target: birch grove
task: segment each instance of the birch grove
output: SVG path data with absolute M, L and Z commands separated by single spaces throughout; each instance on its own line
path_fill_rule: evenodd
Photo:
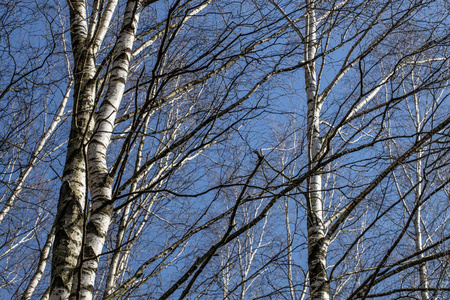
M 0 274 L 0 299 L 327 299 L 445 299 L 450 297 L 449 257 L 450 253 L 450 150 L 449 48 L 450 4 L 445 0 L 372 1 L 212 0 L 86 0 L 10 1 L 0 5 Z

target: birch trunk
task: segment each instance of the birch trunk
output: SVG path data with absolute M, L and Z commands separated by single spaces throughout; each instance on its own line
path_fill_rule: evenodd
M 22 295 L 21 300 L 29 300 L 32 296 L 43 275 L 48 261 L 55 236 L 55 230 L 54 226 L 49 234 L 48 234 L 46 242 L 42 250 L 36 272 Z
M 116 285 L 117 280 L 119 272 L 119 266 L 121 255 L 124 253 L 122 248 L 127 228 L 127 224 L 129 224 L 130 217 L 131 203 L 130 201 L 125 207 L 123 211 L 120 223 L 118 232 L 116 238 L 116 250 L 113 255 L 110 262 L 109 267 L 104 293 L 104 297 L 107 297 L 113 290 Z M 139 144 L 137 155 L 137 159 L 135 165 L 135 170 L 138 170 L 141 165 L 142 156 L 145 138 L 143 135 Z M 137 185 L 136 181 L 130 186 L 130 191 L 136 191 Z M 148 124 L 148 119 L 147 117 L 145 123 Z M 144 129 L 144 135 L 146 132 L 145 127 Z
M 86 166 L 84 148 L 92 130 L 91 114 L 93 107 L 95 95 L 95 86 L 92 79 L 95 74 L 95 65 L 93 57 L 89 52 L 87 46 L 87 38 L 88 26 L 86 20 L 86 9 L 84 1 L 69 1 L 72 48 L 74 59 L 74 106 L 66 159 L 58 203 L 57 212 L 54 225 L 55 229 L 55 240 L 52 254 L 52 266 L 50 292 L 50 299 L 68 299 L 72 284 L 74 272 L 76 267 L 81 248 L 83 233 L 83 221 L 86 193 Z
M 428 291 L 428 284 L 427 267 L 425 261 L 419 265 L 419 273 L 421 293 L 421 300 L 429 300 Z M 422 251 L 423 246 L 422 245 L 422 240 L 421 217 L 421 207 L 419 206 L 414 217 L 415 236 L 416 250 L 418 252 Z M 422 187 L 420 182 L 422 178 L 420 173 L 421 171 L 421 163 L 420 159 L 421 155 L 421 151 L 418 152 L 419 159 L 417 162 L 417 184 L 415 193 L 416 197 L 415 205 L 419 205 L 421 192 Z M 423 253 L 418 255 L 418 259 L 422 259 L 424 257 Z
M 328 244 L 325 239 L 323 217 L 322 180 L 321 174 L 313 174 L 308 180 L 307 210 L 308 248 L 308 267 L 310 278 L 310 284 L 309 297 L 311 300 L 318 299 L 329 299 L 329 284 L 326 272 L 326 255 Z M 314 59 L 317 49 L 317 40 L 316 36 L 317 24 L 314 1 L 306 1 L 307 8 L 306 19 L 305 52 L 305 61 L 309 62 L 305 67 L 305 84 L 307 99 L 307 123 L 308 139 L 309 169 L 314 168 L 317 164 L 317 157 L 321 150 L 320 133 L 320 127 L 319 129 L 321 105 L 318 100 L 317 91 L 316 65 Z
M 127 80 L 132 49 L 139 17 L 138 1 L 128 1 L 125 13 L 123 26 L 116 44 L 109 86 L 96 118 L 95 129 L 89 145 L 88 152 L 89 184 L 91 189 L 92 203 L 92 214 L 86 228 L 86 235 L 80 269 L 81 275 L 74 282 L 71 297 L 73 299 L 92 299 L 99 259 L 104 243 L 113 210 L 111 198 L 113 179 L 108 172 L 106 159 L 107 151 L 114 125 L 114 121 L 121 101 Z
M 7 201 L 6 204 L 0 213 L 0 223 L 11 208 L 17 197 L 22 190 L 22 187 L 26 179 L 38 161 L 38 158 L 47 141 L 54 132 L 61 121 L 63 116 L 72 86 L 72 82 L 70 82 L 66 90 L 66 93 L 61 103 L 57 113 L 47 131 L 43 135 L 31 156 L 27 166 L 20 176 L 18 183 L 13 190 L 10 197 Z M 48 261 L 55 236 L 55 229 L 54 226 L 48 235 L 47 240 L 41 253 L 37 269 L 29 284 L 22 295 L 22 299 L 30 299 L 36 287 L 41 279 Z
M 417 155 L 416 170 L 415 204 L 419 206 L 418 207 L 414 219 L 415 235 L 416 251 L 421 252 L 423 247 L 422 245 L 421 208 L 420 203 L 422 192 L 422 161 L 423 151 L 419 150 Z M 429 300 L 428 289 L 428 285 L 427 266 L 425 261 L 419 265 L 419 274 L 421 293 L 421 300 Z M 420 123 L 421 125 L 420 115 L 419 100 L 417 95 L 415 95 L 414 99 L 415 105 L 416 129 L 416 133 L 420 138 Z M 422 259 L 424 257 L 423 253 L 418 254 L 418 259 Z
M 86 160 L 85 147 L 93 132 L 93 118 L 94 102 L 96 95 L 96 86 L 94 78 L 96 73 L 95 58 L 105 36 L 118 0 L 108 1 L 100 18 L 98 12 L 94 10 L 88 25 L 86 1 L 69 0 L 72 50 L 74 59 L 74 95 L 73 114 L 65 166 L 55 222 L 54 226 L 56 230 L 52 261 L 52 278 L 50 288 L 50 299 L 68 299 L 72 291 L 73 281 L 80 255 L 83 236 L 84 212 L 85 208 L 87 185 Z
M 285 199 L 284 205 L 285 209 L 284 213 L 285 215 L 286 238 L 287 244 L 287 250 L 288 272 L 287 277 L 289 285 L 289 289 L 291 300 L 295 300 L 295 290 L 292 269 L 293 262 L 292 255 L 292 235 L 290 227 L 289 208 L 289 200 Z

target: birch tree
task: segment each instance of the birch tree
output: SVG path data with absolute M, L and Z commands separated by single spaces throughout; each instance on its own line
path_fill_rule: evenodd
M 262 36 L 258 36 L 260 27 L 250 32 L 250 39 L 238 38 L 240 33 L 234 35 L 233 30 L 240 32 L 241 22 L 234 26 L 220 25 L 219 32 L 198 55 L 189 44 L 184 28 L 205 9 L 209 9 L 210 1 L 168 3 L 167 18 L 139 31 L 140 17 L 152 5 L 159 10 L 163 8 L 155 1 L 129 1 L 125 4 L 123 19 L 119 19 L 120 29 L 107 54 L 98 53 L 118 2 L 103 3 L 104 7 L 87 7 L 85 2 L 70 2 L 71 39 L 74 56 L 75 71 L 80 77 L 75 80 L 75 104 L 80 107 L 80 116 L 75 112 L 72 121 L 72 135 L 69 139 L 66 167 L 67 183 L 63 179 L 56 221 L 56 236 L 53 249 L 52 274 L 50 299 L 75 298 L 92 299 L 101 256 L 113 215 L 116 199 L 130 191 L 138 195 L 149 192 L 166 183 L 167 177 L 208 148 L 224 138 L 258 106 L 248 108 L 248 112 L 227 125 L 220 120 L 243 106 L 244 102 L 266 81 L 274 74 L 291 71 L 299 66 L 281 69 L 278 65 L 284 57 L 280 57 L 271 69 L 259 71 L 260 75 L 252 80 L 249 91 L 241 95 L 226 96 L 235 88 L 234 81 L 243 76 L 243 71 L 233 67 L 239 65 L 246 69 L 254 69 L 251 62 L 245 62 L 246 57 L 262 51 L 263 46 L 286 30 L 287 26 L 278 27 L 274 33 L 265 29 Z M 160 136 L 160 144 L 151 150 L 142 141 L 140 152 L 144 149 L 154 154 L 145 161 L 136 160 L 134 172 L 128 173 L 127 168 L 135 142 L 142 134 L 143 126 L 151 128 L 155 113 L 167 119 L 165 130 L 162 123 L 156 123 L 157 133 L 148 133 L 153 144 L 153 136 Z M 233 79 L 214 93 L 218 101 L 204 104 L 202 92 L 206 85 L 225 78 L 225 71 Z M 123 288 L 114 292 L 116 274 L 112 271 L 108 276 L 105 297 L 117 297 L 117 293 L 123 293 Z M 148 74 L 142 66 L 140 75 L 132 76 L 131 71 L 139 66 L 136 62 L 155 59 Z M 116 126 L 123 128 L 116 137 L 118 148 L 114 159 L 109 149 L 113 147 L 112 138 Z M 130 202 L 136 199 L 132 195 L 124 204 L 124 223 L 128 218 Z M 173 47 L 184 47 L 188 46 L 187 53 L 195 54 L 191 58 L 182 52 L 175 53 Z M 113 270 L 117 270 L 121 254 L 114 254 Z M 121 109 L 131 106 L 135 109 L 116 118 Z M 125 283 L 126 293 L 129 289 L 136 279 L 132 277 Z M 95 60 L 99 55 L 105 58 L 98 67 Z M 132 92 L 135 99 L 123 102 Z M 236 48 L 239 42 L 247 44 L 242 49 Z M 72 148 L 77 152 L 71 155 L 71 141 L 76 142 Z M 123 239 L 123 233 L 118 233 L 118 243 Z M 126 86 L 131 78 L 135 87 Z M 160 165 L 158 173 L 153 173 L 156 165 Z M 152 196 L 150 205 L 159 197 Z M 184 101 L 194 101 L 185 107 Z M 171 107 L 167 116 L 166 107 Z M 239 207 L 240 199 L 233 210 Z M 171 288 L 165 295 L 172 293 Z M 178 249 L 178 245 L 169 252 Z
M 434 189 L 434 182 L 439 182 L 443 179 L 438 171 L 431 176 L 438 176 L 434 179 L 427 177 L 432 174 L 427 169 L 435 169 L 435 165 L 426 166 L 429 161 L 426 157 L 435 155 L 431 149 L 424 148 L 417 152 L 415 160 L 409 165 L 405 165 L 399 170 L 398 174 L 394 174 L 395 185 L 398 193 L 401 198 L 407 214 L 410 214 L 412 210 L 415 210 L 414 221 L 414 228 L 412 232 L 412 236 L 416 252 L 420 253 L 418 259 L 424 259 L 422 251 L 425 245 L 433 242 L 436 233 L 441 224 L 436 228 L 429 223 L 428 217 L 423 217 L 425 207 L 421 200 L 426 194 L 424 188 Z M 433 119 L 435 111 L 441 104 L 443 94 L 439 93 L 425 96 L 423 100 L 420 93 L 412 96 L 410 101 L 406 102 L 404 109 L 407 111 L 410 118 L 411 126 L 415 128 L 417 137 L 427 130 L 425 128 Z M 417 284 L 420 289 L 420 299 L 429 299 L 430 295 L 429 286 L 429 277 L 433 272 L 428 271 L 428 263 L 425 261 L 417 266 L 418 278 Z M 406 80 L 402 83 L 405 87 L 410 85 L 415 86 L 421 69 L 417 68 L 410 72 L 410 80 Z M 390 147 L 394 152 L 398 151 L 399 146 L 394 143 Z M 413 189 L 410 197 L 415 200 L 410 200 L 404 191 Z M 427 211 L 427 215 L 433 215 L 433 213 Z
M 2 298 L 85 299 L 264 299 L 356 299 L 394 297 L 446 298 L 450 294 L 447 258 L 449 254 L 449 107 L 448 2 L 441 0 L 419 1 L 300 1 L 282 0 L 254 1 L 166 0 L 88 1 L 72 0 L 38 3 L 10 1 L 1 7 L 1 71 L 0 86 L 1 154 L 0 258 Z
M 0 33 L 1 44 L 0 59 L 2 66 L 0 78 L 0 114 L 1 126 L 0 141 L 1 178 L 0 201 L 1 271 L 3 275 L 0 286 L 11 294 L 19 295 L 17 286 L 24 285 L 28 280 L 25 293 L 29 298 L 44 274 L 55 233 L 47 228 L 52 217 L 49 212 L 54 204 L 47 203 L 42 199 L 54 197 L 53 186 L 58 184 L 58 173 L 54 171 L 66 138 L 57 134 L 65 125 L 68 118 L 68 104 L 73 83 L 67 48 L 67 39 L 63 36 L 47 34 L 41 39 L 30 38 L 30 28 L 34 26 L 42 28 L 43 32 L 57 32 L 61 21 L 56 12 L 54 20 L 46 19 L 41 9 L 48 9 L 55 13 L 58 9 L 44 4 L 38 5 L 16 1 L 10 1 L 0 5 L 1 22 Z M 42 246 L 42 259 L 35 263 L 36 251 L 30 251 L 30 243 Z
M 358 205 L 394 170 L 412 155 L 422 156 L 418 146 L 414 146 L 403 154 L 391 160 L 391 164 L 367 185 L 357 179 L 347 185 L 367 186 L 355 198 L 334 211 L 343 202 L 325 198 L 325 187 L 322 180 L 328 164 L 335 164 L 331 158 L 341 155 L 362 161 L 379 160 L 376 153 L 370 158 L 358 151 L 374 146 L 383 139 L 383 126 L 376 126 L 378 118 L 385 119 L 390 106 L 419 91 L 430 88 L 426 83 L 426 78 L 435 77 L 431 72 L 421 78 L 420 83 L 398 94 L 394 85 L 385 85 L 395 79 L 403 82 L 405 74 L 404 66 L 408 66 L 408 73 L 426 63 L 430 69 L 448 68 L 448 58 L 445 46 L 438 51 L 439 45 L 447 45 L 448 34 L 444 33 L 435 41 L 435 35 L 409 34 L 405 28 L 413 28 L 426 13 L 438 9 L 437 3 L 414 2 L 408 3 L 341 1 L 337 2 L 307 1 L 301 10 L 304 14 L 302 22 L 293 22 L 294 11 L 287 11 L 294 5 L 270 1 L 292 26 L 303 48 L 304 60 L 305 100 L 307 104 L 307 130 L 309 174 L 306 178 L 305 192 L 308 236 L 309 295 L 311 299 L 329 299 L 331 278 L 327 269 L 327 254 L 330 244 L 339 234 L 340 228 L 353 219 Z M 367 279 L 350 297 L 366 297 L 374 280 Z M 427 287 L 424 263 L 420 273 L 423 290 L 422 297 L 427 297 Z M 326 108 L 338 114 L 327 118 L 321 109 L 330 101 L 334 102 Z M 434 24 L 447 24 L 445 13 L 432 20 Z M 346 251 L 344 258 L 363 236 L 364 231 Z M 405 40 L 408 36 L 423 42 L 413 45 Z M 449 76 L 442 74 L 443 85 L 437 84 L 438 88 L 446 85 Z M 416 204 L 415 218 L 420 218 L 420 204 Z M 348 159 L 342 166 L 346 168 L 355 168 Z M 420 225 L 415 229 L 417 240 L 420 240 Z M 344 54 L 339 58 L 335 56 L 341 48 Z M 433 61 L 441 61 L 434 68 L 429 63 Z M 388 258 L 396 243 L 383 258 Z M 421 132 L 414 132 L 417 137 L 420 141 Z M 398 41 L 394 40 L 399 34 L 403 35 Z M 371 114 L 377 110 L 381 111 L 379 115 Z M 334 179 L 340 168 L 338 163 Z M 380 101 L 380 96 L 385 97 L 386 101 Z M 426 53 L 434 53 L 427 59 Z M 390 67 L 386 67 L 385 61 L 389 61 Z M 382 261 L 376 270 L 386 263 Z M 353 188 L 349 195 L 359 189 Z M 375 71 L 378 65 L 382 72 Z M 342 192 L 344 188 L 333 187 L 338 189 Z M 360 146 L 350 147 L 353 143 Z M 389 26 L 384 22 L 389 19 Z M 342 94 L 338 89 L 345 89 Z M 332 276 L 336 265 L 331 270 Z

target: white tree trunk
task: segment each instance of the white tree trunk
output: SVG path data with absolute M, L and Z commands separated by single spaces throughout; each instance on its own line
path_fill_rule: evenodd
M 310 278 L 310 286 L 309 295 L 311 300 L 318 299 L 324 300 L 329 299 L 329 284 L 326 272 L 326 255 L 328 244 L 325 239 L 323 217 L 322 180 L 322 174 L 313 174 L 308 180 L 307 212 L 308 240 L 308 266 Z M 321 150 L 320 133 L 320 119 L 321 103 L 318 102 L 317 91 L 316 65 L 314 59 L 317 49 L 317 40 L 316 36 L 317 24 L 314 1 L 306 1 L 307 8 L 306 21 L 305 48 L 305 61 L 309 62 L 305 67 L 305 84 L 307 100 L 307 106 L 308 114 L 307 118 L 309 165 L 309 169 L 314 168 L 317 164 L 317 157 Z
M 33 294 L 42 277 L 44 273 L 47 262 L 50 256 L 51 248 L 53 244 L 55 236 L 55 229 L 54 226 L 49 234 L 48 234 L 46 242 L 41 252 L 39 262 L 35 273 L 33 277 L 24 292 L 21 299 L 24 300 L 29 300 Z
M 84 147 L 92 130 L 91 114 L 95 96 L 95 85 L 92 80 L 95 74 L 95 65 L 92 53 L 87 50 L 87 34 L 86 9 L 84 1 L 69 1 L 71 30 L 72 50 L 74 58 L 74 78 L 75 82 L 73 112 L 71 130 L 69 138 L 66 160 L 54 226 L 56 230 L 55 239 L 52 255 L 52 276 L 50 288 L 50 299 L 54 300 L 61 299 L 69 299 L 74 274 L 81 248 L 83 233 L 83 220 L 86 197 L 87 184 L 86 179 L 86 167 Z
M 285 218 L 286 235 L 287 249 L 287 255 L 288 267 L 287 265 L 288 271 L 287 278 L 289 285 L 289 289 L 291 300 L 295 300 L 295 290 L 292 269 L 293 262 L 292 255 L 292 235 L 290 227 L 289 208 L 289 200 L 285 198 L 284 204 L 285 212 L 284 210 Z
M 140 10 L 138 6 L 138 1 L 128 1 L 125 13 L 123 26 L 116 44 L 109 86 L 96 118 L 95 128 L 88 149 L 88 159 L 89 177 L 92 200 L 92 214 L 86 228 L 85 244 L 81 264 L 80 283 L 77 277 L 73 286 L 71 298 L 76 299 L 92 299 L 99 258 L 102 251 L 108 228 L 110 224 L 113 207 L 111 201 L 113 180 L 108 172 L 106 158 L 115 119 L 123 94 L 128 75 L 129 66 Z
M 98 11 L 93 13 L 90 19 L 91 23 L 87 23 L 87 10 L 85 1 L 69 0 L 72 49 L 74 60 L 74 76 L 75 82 L 72 124 L 69 140 L 66 161 L 54 227 L 56 228 L 52 262 L 52 279 L 50 289 L 50 299 L 68 299 L 72 291 L 73 280 L 80 255 L 83 236 L 84 213 L 86 198 L 87 182 L 85 146 L 93 131 L 93 111 L 96 94 L 96 83 L 93 79 L 96 73 L 95 58 L 108 29 L 114 11 L 118 1 L 112 0 L 107 3 L 100 18 Z
M 421 224 L 422 220 L 421 215 L 421 208 L 419 203 L 421 199 L 422 191 L 422 159 L 423 151 L 419 150 L 417 155 L 416 168 L 416 176 L 415 199 L 415 205 L 419 205 L 419 206 L 414 217 L 415 235 L 416 251 L 419 252 L 423 249 L 422 242 L 422 231 Z M 428 289 L 428 281 L 427 266 L 425 261 L 419 265 L 419 274 L 421 293 L 421 300 L 429 300 Z M 415 100 L 416 134 L 420 137 L 420 126 L 421 122 L 420 115 L 419 100 L 417 95 L 415 95 L 414 100 Z M 418 255 L 418 259 L 422 259 L 424 257 L 423 253 Z

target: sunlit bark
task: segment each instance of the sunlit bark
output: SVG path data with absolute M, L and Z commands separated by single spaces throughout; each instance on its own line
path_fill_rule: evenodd
M 81 258 L 79 278 L 73 283 L 72 298 L 92 299 L 99 258 L 103 248 L 112 213 L 111 197 L 113 180 L 108 172 L 106 158 L 115 119 L 124 91 L 128 75 L 130 60 L 141 8 L 137 1 L 128 1 L 125 13 L 122 29 L 116 44 L 109 85 L 104 99 L 96 116 L 96 122 L 93 134 L 90 140 L 88 151 L 89 181 L 92 199 L 92 212 L 86 227 L 86 235 L 83 252 Z
M 441 9 L 445 1 L 290 1 L 132 0 L 74 1 L 36 3 L 30 11 L 33 17 L 45 19 L 39 30 L 19 18 L 12 26 L 3 17 L 27 5 L 12 1 L 0 7 L 0 60 L 8 71 L 0 70 L 0 99 L 0 121 L 8 125 L 4 132 L 0 126 L 0 274 L 0 286 L 6 297 L 57 299 L 186 299 L 221 298 L 352 299 L 378 297 L 415 297 L 426 299 L 448 296 L 449 210 L 449 119 L 448 108 L 449 55 L 448 13 Z M 23 33 L 48 41 L 28 51 L 9 41 Z M 65 49 L 65 39 L 71 35 L 71 52 Z M 48 65 L 39 63 L 48 52 Z M 39 112 L 21 115 L 42 106 Z M 64 88 L 73 79 L 73 88 Z
M 81 248 L 83 233 L 84 213 L 86 202 L 87 181 L 85 151 L 85 146 L 92 131 L 92 112 L 95 96 L 95 84 L 92 80 L 95 74 L 95 67 L 93 55 L 89 48 L 87 39 L 88 29 L 85 1 L 69 1 L 72 48 L 74 63 L 74 98 L 72 122 L 67 151 L 66 160 L 58 203 L 57 214 L 54 225 L 56 229 L 52 257 L 52 274 L 50 299 L 68 299 L 71 289 L 74 274 Z
M 326 265 L 327 241 L 324 234 L 322 184 L 322 176 L 319 169 L 308 178 L 307 204 L 308 246 L 308 266 L 310 279 L 309 299 L 329 299 L 329 284 L 326 271 Z M 314 60 L 317 52 L 317 24 L 315 8 L 315 1 L 307 1 L 305 43 L 305 61 L 311 61 L 304 67 L 305 71 L 305 86 L 308 110 L 307 123 L 308 129 L 309 167 L 310 171 L 316 167 L 321 149 L 320 132 L 320 115 L 322 103 L 320 103 L 317 94 L 317 77 L 316 64 Z

